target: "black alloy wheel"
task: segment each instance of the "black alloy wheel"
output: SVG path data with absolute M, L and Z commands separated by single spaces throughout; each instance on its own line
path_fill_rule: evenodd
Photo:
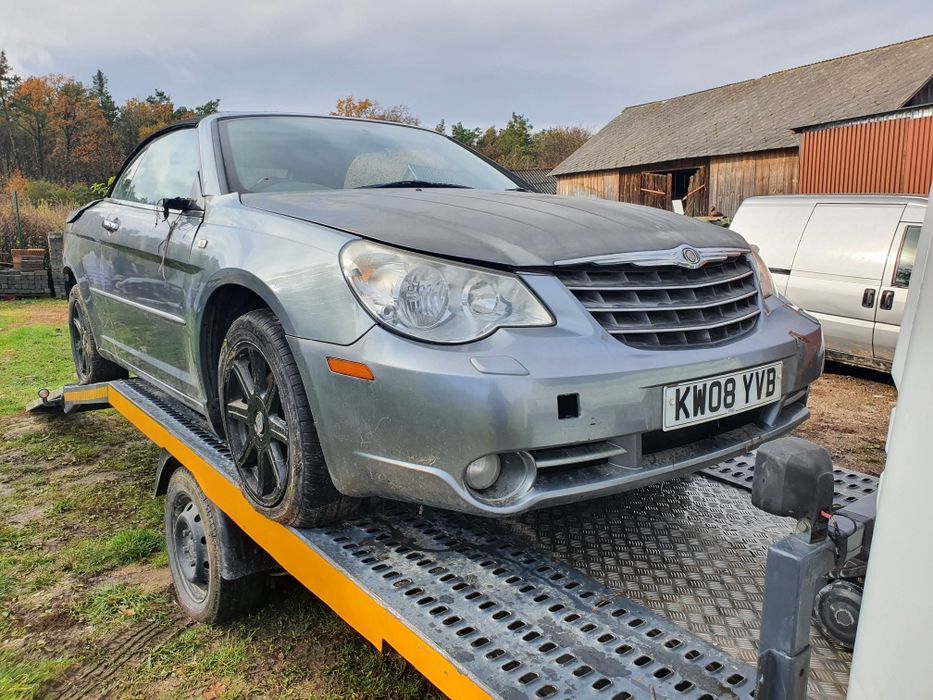
M 93 350 L 93 340 L 80 304 L 75 304 L 71 310 L 69 327 L 70 331 L 73 359 L 78 377 L 81 381 L 90 374 L 90 357 Z
M 101 356 L 91 326 L 91 321 L 77 284 L 74 284 L 69 293 L 68 324 L 72 355 L 79 383 L 84 385 L 93 383 L 127 378 L 128 374 L 125 369 Z
M 273 507 L 282 500 L 288 485 L 289 431 L 288 421 L 282 404 L 280 391 L 267 359 L 260 348 L 248 341 L 242 341 L 237 347 L 232 359 L 226 366 L 223 378 L 224 414 L 229 446 L 246 491 L 253 502 L 266 507 Z
M 319 526 L 345 518 L 355 510 L 358 500 L 339 493 L 331 479 L 311 409 L 308 394 L 282 325 L 269 309 L 257 309 L 237 318 L 227 330 L 218 361 L 218 399 L 224 430 L 243 493 L 259 512 L 276 521 L 298 527 Z

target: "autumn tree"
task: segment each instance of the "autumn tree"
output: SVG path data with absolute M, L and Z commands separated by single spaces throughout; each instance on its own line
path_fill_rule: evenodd
M 55 88 L 53 81 L 58 80 L 61 76 L 45 76 L 43 77 L 30 77 L 20 84 L 15 95 L 15 101 L 17 108 L 18 125 L 28 140 L 31 148 L 32 168 L 41 179 L 47 176 L 47 158 L 50 148 L 50 137 L 49 132 L 53 105 L 55 98 Z
M 18 172 L 21 168 L 14 131 L 14 127 L 11 104 L 18 89 L 20 80 L 12 71 L 4 51 L 0 50 L 0 110 L 2 114 L 10 151 L 10 169 Z
M 385 107 L 378 102 L 369 98 L 355 99 L 351 94 L 338 100 L 332 115 L 395 122 L 412 125 L 420 125 L 420 120 L 412 114 L 407 106 L 403 104 Z
M 545 129 L 533 134 L 533 140 L 535 156 L 535 167 L 552 169 L 557 166 L 585 143 L 592 135 L 590 131 L 582 127 L 576 126 L 559 126 Z

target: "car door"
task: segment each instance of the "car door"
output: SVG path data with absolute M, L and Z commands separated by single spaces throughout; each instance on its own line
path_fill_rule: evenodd
M 841 354 L 870 360 L 874 358 L 873 341 L 875 317 L 886 259 L 904 208 L 903 204 L 838 204 L 820 203 L 814 208 L 797 251 L 787 289 L 787 296 L 791 301 L 812 313 L 822 324 L 827 349 Z
M 906 223 L 901 226 L 892 246 L 886 267 L 880 292 L 874 332 L 874 350 L 876 359 L 892 363 L 908 292 L 908 288 L 917 252 L 922 225 L 918 223 Z
M 195 270 L 188 264 L 192 242 L 201 220 L 200 212 L 169 211 L 166 218 L 163 203 L 168 198 L 200 198 L 197 133 L 193 127 L 169 132 L 148 144 L 119 176 L 112 194 L 101 206 L 101 255 L 108 270 L 104 286 L 96 290 L 103 313 L 104 347 L 139 373 L 189 397 L 198 398 L 199 394 L 188 331 L 190 320 L 184 296 Z

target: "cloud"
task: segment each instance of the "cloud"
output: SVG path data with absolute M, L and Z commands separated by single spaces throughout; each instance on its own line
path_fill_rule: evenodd
M 747 3 L 736 0 L 692 4 L 603 0 L 577 3 L 521 0 L 423 3 L 412 0 L 334 2 L 265 0 L 260 3 L 163 0 L 160 4 L 105 0 L 88 3 L 0 0 L 0 47 L 5 48 L 16 70 L 22 74 L 58 72 L 86 79 L 99 67 L 108 75 L 117 100 L 149 94 L 157 86 L 188 106 L 219 96 L 226 109 L 288 109 L 326 113 L 342 95 L 370 96 L 386 104 L 405 103 L 429 126 L 441 118 L 483 126 L 506 121 L 512 111 L 524 112 L 537 127 L 566 122 L 598 127 L 628 105 L 702 89 L 915 36 L 921 26 L 933 26 L 933 4 L 909 0 L 896 9 L 889 3 L 828 1 L 824 2 Z

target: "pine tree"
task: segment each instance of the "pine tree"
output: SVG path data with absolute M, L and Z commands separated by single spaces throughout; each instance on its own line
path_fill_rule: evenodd
M 20 82 L 19 77 L 13 74 L 4 51 L 0 49 L 0 107 L 2 111 L 10 146 L 10 151 L 12 163 L 15 170 L 21 171 L 21 164 L 17 148 L 11 112 L 11 104 Z
M 113 126 L 118 118 L 118 108 L 107 88 L 108 79 L 99 68 L 92 78 L 92 84 L 91 93 L 96 97 L 99 108 L 107 121 L 108 125 Z

